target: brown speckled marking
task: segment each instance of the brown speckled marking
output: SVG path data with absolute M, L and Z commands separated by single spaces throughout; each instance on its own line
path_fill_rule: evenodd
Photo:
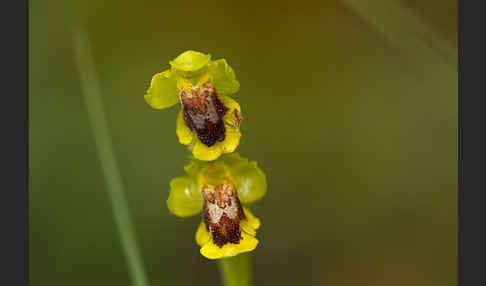
M 243 122 L 243 118 L 240 112 L 236 109 L 234 109 L 234 112 L 233 112 L 235 120 L 234 123 L 235 126 L 239 128 L 241 125 L 242 120 Z
M 193 132 L 195 132 L 201 142 L 209 147 L 213 145 L 217 142 L 225 140 L 225 133 L 226 129 L 223 121 L 223 117 L 226 112 L 226 108 L 218 98 L 216 91 L 212 85 L 208 82 L 203 84 L 202 87 L 197 86 L 192 88 L 191 92 L 185 91 L 181 91 L 180 98 L 183 109 L 183 113 L 185 122 Z
M 240 220 L 245 219 L 242 206 L 237 196 L 236 190 L 232 184 L 225 183 L 215 187 L 211 185 L 205 185 L 203 188 L 202 193 L 204 200 L 204 219 L 206 228 L 211 234 L 214 243 L 221 248 L 227 243 L 231 243 L 238 244 L 241 239 Z

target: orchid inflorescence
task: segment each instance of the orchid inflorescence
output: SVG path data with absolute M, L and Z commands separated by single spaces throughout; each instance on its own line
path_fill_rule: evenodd
M 179 217 L 190 217 L 202 212 L 203 218 L 196 232 L 196 242 L 201 247 L 200 253 L 211 260 L 235 256 L 241 253 L 254 250 L 257 246 L 256 231 L 260 226 L 260 220 L 252 214 L 248 208 L 250 204 L 262 198 L 267 190 L 267 183 L 265 174 L 254 161 L 249 161 L 234 152 L 239 144 L 241 136 L 240 126 L 243 119 L 240 105 L 228 95 L 238 92 L 240 85 L 233 70 L 225 59 L 211 60 L 211 55 L 193 51 L 186 51 L 170 62 L 170 69 L 154 75 L 149 88 L 144 98 L 149 105 L 156 109 L 164 109 L 180 103 L 181 107 L 176 120 L 176 133 L 180 143 L 188 146 L 191 153 L 188 164 L 184 168 L 186 176 L 173 178 L 170 183 L 170 192 L 167 202 L 168 210 Z

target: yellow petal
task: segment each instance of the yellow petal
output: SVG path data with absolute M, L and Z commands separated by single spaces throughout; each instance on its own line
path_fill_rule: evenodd
M 256 231 L 260 226 L 260 220 L 251 213 L 248 209 L 244 208 L 243 209 L 246 219 L 240 221 L 240 226 L 243 231 L 252 236 L 256 236 Z
M 248 234 L 252 236 L 255 236 L 256 234 L 256 230 L 250 225 L 248 221 L 244 220 L 243 220 L 241 221 L 240 222 L 240 226 L 241 230 L 242 230 Z
M 222 154 L 224 149 L 225 149 L 223 143 L 225 142 L 218 142 L 216 143 L 210 147 L 207 146 L 198 139 L 196 137 L 196 140 L 192 151 L 195 158 L 204 161 L 211 161 L 216 159 Z
M 223 152 L 225 153 L 229 153 L 234 152 L 237 147 L 239 144 L 241 136 L 241 131 L 240 133 L 239 128 L 227 125 L 226 126 L 226 131 L 225 140 L 222 142 L 224 146 L 224 148 Z
M 205 223 L 202 221 L 199 226 L 196 232 L 196 234 L 195 236 L 197 244 L 202 247 L 203 246 L 209 242 L 210 242 L 211 238 L 211 236 L 209 232 L 206 229 Z
M 194 133 L 191 130 L 185 123 L 183 116 L 182 109 L 177 116 L 176 125 L 176 133 L 178 137 L 179 142 L 182 144 L 187 145 L 191 143 L 194 137 Z
M 241 108 L 239 104 L 235 100 L 228 96 L 222 95 L 218 95 L 218 97 L 225 107 L 226 107 L 231 110 L 237 109 L 240 113 L 241 112 Z
M 243 208 L 244 213 L 246 218 L 245 223 L 249 225 L 251 228 L 255 229 L 255 230 L 259 228 L 261 223 L 259 219 L 250 212 L 247 208 Z
M 239 127 L 243 118 L 241 115 L 241 108 L 239 104 L 234 100 L 230 97 L 221 95 L 218 97 L 225 107 L 228 109 L 223 118 L 224 122 L 232 126 Z
M 194 157 L 199 160 L 206 161 L 212 161 L 217 159 L 221 154 L 234 152 L 238 145 L 241 137 L 241 132 L 236 127 L 225 125 L 226 129 L 225 140 L 216 143 L 210 147 L 207 146 L 198 139 L 194 137 L 196 141 L 192 150 Z
M 211 241 L 207 243 L 200 249 L 200 253 L 204 256 L 209 259 L 217 259 L 230 257 L 238 255 L 238 254 L 251 251 L 255 249 L 259 241 L 254 237 L 242 231 L 242 237 L 238 244 L 228 243 L 221 248 L 216 245 Z

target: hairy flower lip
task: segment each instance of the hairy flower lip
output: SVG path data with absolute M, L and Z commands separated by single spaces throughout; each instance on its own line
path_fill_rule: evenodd
M 237 192 L 233 184 L 226 182 L 218 186 L 204 185 L 202 193 L 204 199 L 203 212 L 204 221 L 206 226 L 206 230 L 210 232 L 214 243 L 221 248 L 228 243 L 238 244 L 241 239 L 240 221 L 246 218 L 245 217 Z
M 192 86 L 190 89 L 180 91 L 180 100 L 182 107 L 185 124 L 194 132 L 200 141 L 209 147 L 213 146 L 216 142 L 224 141 L 226 134 L 226 129 L 223 120 L 223 118 L 227 111 L 227 109 L 219 99 L 216 91 L 212 85 L 208 82 L 206 82 L 201 85 Z
M 215 259 L 233 256 L 243 252 L 252 251 L 257 245 L 259 241 L 255 238 L 256 230 L 260 224 L 259 220 L 252 215 L 249 211 L 243 208 L 239 199 L 237 190 L 232 182 L 228 178 L 224 178 L 222 183 L 218 185 L 206 184 L 202 188 L 201 193 L 204 201 L 203 206 L 203 221 L 196 233 L 196 241 L 201 247 L 200 251 L 202 255 L 210 259 Z
M 199 246 L 201 246 L 200 253 L 205 257 L 209 259 L 218 259 L 230 257 L 237 255 L 241 253 L 253 251 L 257 246 L 259 242 L 255 237 L 256 231 L 260 226 L 260 220 L 254 216 L 247 208 L 243 208 L 245 219 L 240 220 L 240 231 L 241 237 L 238 242 L 228 242 L 221 246 L 217 245 L 213 240 L 211 234 L 207 229 L 204 221 L 201 222 L 196 232 L 196 241 Z
M 203 132 L 201 137 L 189 127 L 184 118 L 184 112 L 182 109 L 179 113 L 176 125 L 176 132 L 180 143 L 186 145 L 192 144 L 192 148 L 189 148 L 196 159 L 203 161 L 213 161 L 219 158 L 222 154 L 234 152 L 238 145 L 241 137 L 241 132 L 239 126 L 235 126 L 234 119 L 234 110 L 236 110 L 239 114 L 240 110 L 239 104 L 230 97 L 222 95 L 218 95 L 218 100 L 221 101 L 223 107 L 226 112 L 223 116 L 221 121 L 224 126 L 224 138 L 221 142 L 216 140 L 214 144 L 210 146 L 202 142 L 200 138 L 205 135 Z M 222 130 L 221 126 L 218 130 Z

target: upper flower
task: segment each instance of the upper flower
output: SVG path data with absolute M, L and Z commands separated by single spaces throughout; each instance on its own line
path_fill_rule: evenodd
M 181 217 L 190 217 L 203 211 L 203 219 L 196 233 L 196 241 L 201 247 L 200 251 L 202 255 L 210 259 L 215 259 L 234 256 L 243 252 L 252 251 L 257 245 L 259 241 L 255 238 L 256 232 L 260 225 L 260 220 L 253 215 L 244 205 L 260 199 L 265 195 L 267 188 L 266 176 L 258 166 L 256 162 L 251 162 L 241 157 L 236 153 L 221 156 L 218 160 L 207 163 L 191 158 L 189 163 L 184 168 L 188 176 L 176 177 L 170 181 L 170 193 L 167 203 L 169 210 L 174 214 Z
M 221 154 L 233 152 L 238 145 L 241 137 L 240 126 L 242 120 L 241 109 L 238 103 L 228 96 L 238 91 L 240 86 L 233 70 L 224 59 L 212 61 L 210 55 L 194 51 L 186 51 L 170 62 L 170 69 L 154 75 L 147 93 L 144 97 L 147 103 L 152 107 L 158 109 L 168 108 L 180 101 L 182 108 L 177 117 L 176 131 L 180 144 L 189 145 L 195 158 L 205 161 L 216 160 Z

